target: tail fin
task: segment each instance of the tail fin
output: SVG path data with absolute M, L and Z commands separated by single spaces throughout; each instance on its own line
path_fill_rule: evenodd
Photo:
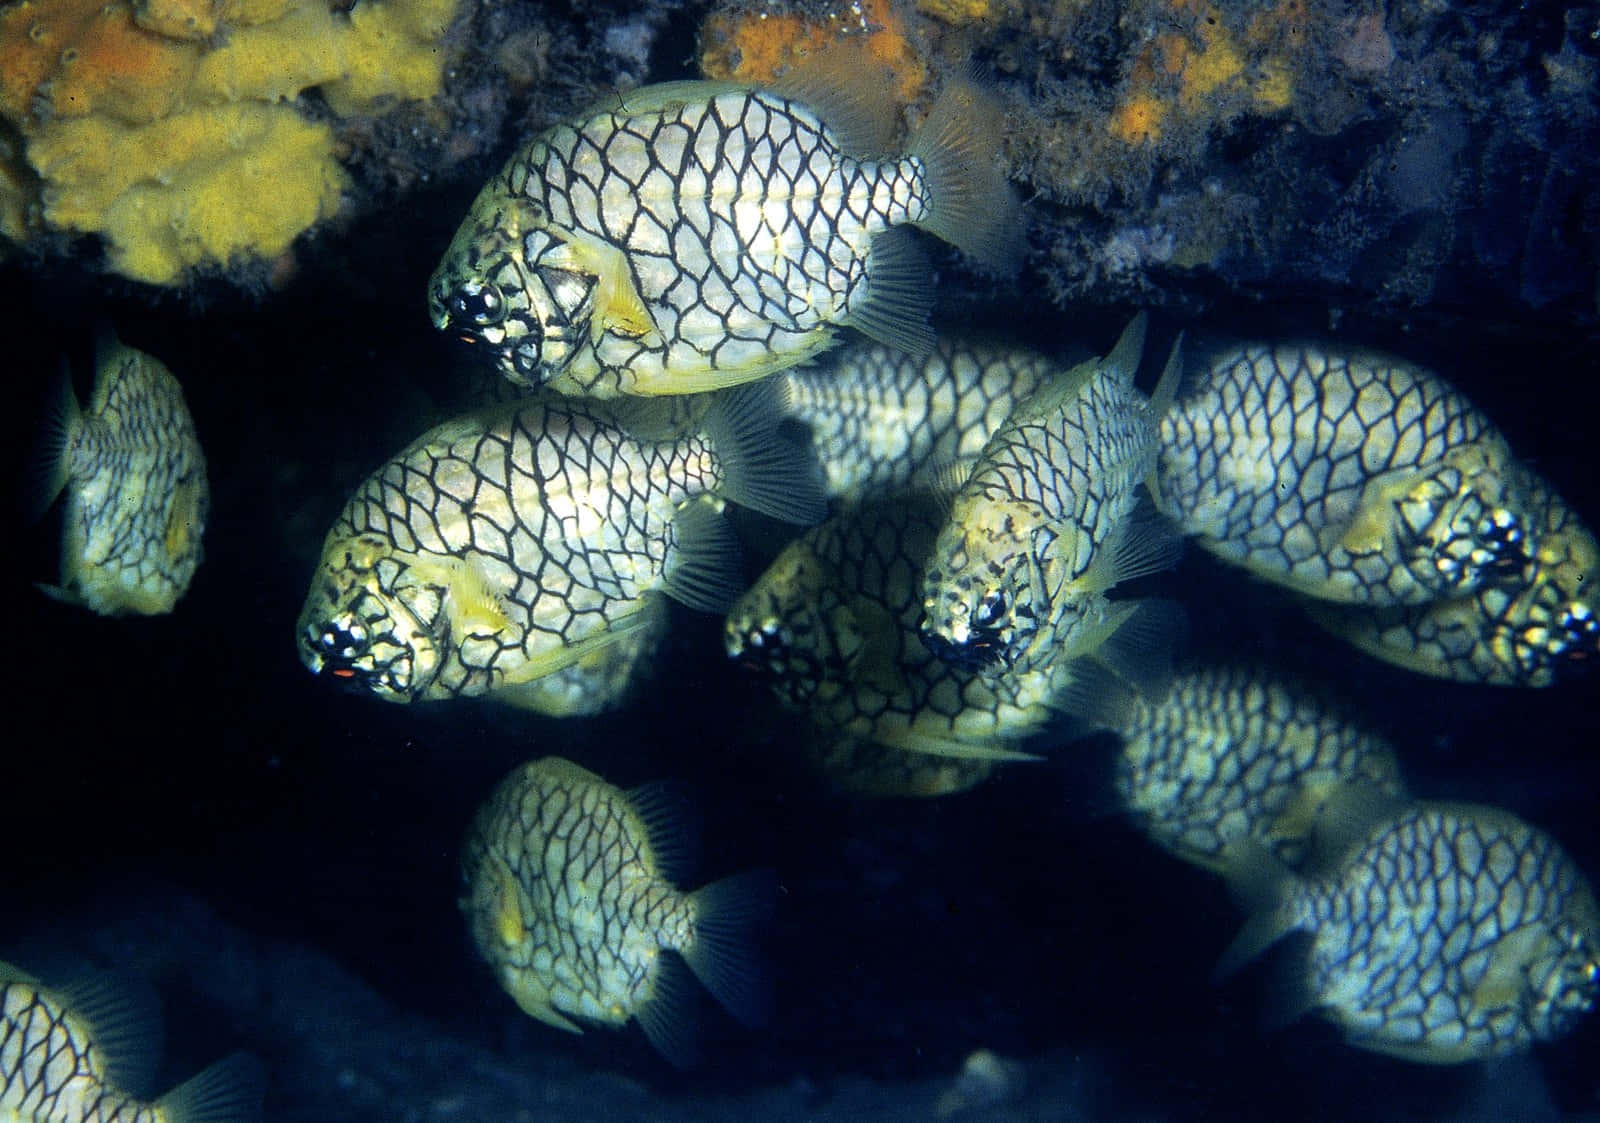
M 786 522 L 808 525 L 821 521 L 827 514 L 827 504 L 817 473 L 809 461 L 810 445 L 785 438 L 777 431 L 788 412 L 785 401 L 787 382 L 771 378 L 724 391 L 704 419 L 705 432 L 715 448 L 725 478 L 720 492 L 731 501 Z
M 82 418 L 67 366 L 64 362 L 53 378 L 44 407 L 42 424 L 30 451 L 24 515 L 29 523 L 41 517 L 65 487 L 69 478 L 70 464 L 69 450 Z
M 262 1119 L 261 1101 L 265 1085 L 265 1069 L 254 1057 L 243 1053 L 236 1053 L 201 1072 L 159 1100 L 157 1106 L 159 1115 L 170 1123 L 250 1123 Z
M 1005 113 L 995 98 L 969 77 L 948 84 L 911 142 L 908 153 L 922 160 L 927 170 L 929 211 L 919 225 L 999 273 L 1014 273 L 1020 266 L 1023 250 L 1021 208 L 1006 176 L 1000 145 L 1005 131 Z
M 705 886 L 691 895 L 696 909 L 695 940 L 682 953 L 687 965 L 722 1005 L 740 1022 L 755 1027 L 766 1023 L 771 1009 L 770 983 L 752 943 L 752 931 L 770 919 L 776 894 L 776 881 L 772 871 L 757 871 L 727 878 Z

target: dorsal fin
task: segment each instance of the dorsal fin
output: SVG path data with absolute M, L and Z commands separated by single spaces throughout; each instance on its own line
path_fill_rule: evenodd
M 1410 805 L 1404 797 L 1389 793 L 1371 781 L 1351 781 L 1339 785 L 1315 811 L 1308 840 L 1308 854 L 1302 870 L 1309 876 L 1330 875 L 1339 868 L 1348 857 L 1372 835 L 1378 824 L 1397 816 Z
M 611 92 L 591 105 L 585 116 L 592 116 L 601 112 L 623 115 L 658 113 L 686 105 L 708 101 L 721 94 L 746 90 L 748 86 L 737 82 L 705 80 L 678 80 L 642 86 L 625 92 Z
M 655 864 L 657 874 L 675 886 L 681 886 L 693 873 L 700 860 L 700 814 L 684 784 L 670 779 L 648 783 L 626 791 L 625 797 L 643 826 Z
M 885 156 L 893 153 L 900 120 L 900 106 L 884 92 L 894 83 L 891 71 L 872 57 L 865 44 L 865 37 L 848 37 L 810 55 L 772 84 L 771 91 L 807 105 L 833 133 L 846 154 L 857 157 Z
M 1101 368 L 1104 360 L 1091 358 L 1069 368 L 1065 368 L 1046 378 L 1034 393 L 1015 404 L 1002 428 L 1007 428 L 1048 415 L 1076 396 Z
M 1125 384 L 1131 385 L 1137 372 L 1143 352 L 1149 319 L 1148 312 L 1140 310 L 1124 329 L 1113 349 L 1104 357 L 1103 365 L 1118 372 Z
M 1162 373 L 1150 396 L 1150 416 L 1155 424 L 1159 425 L 1160 420 L 1171 408 L 1181 381 L 1183 368 L 1182 351 L 1184 339 L 1181 331 L 1173 344 Z

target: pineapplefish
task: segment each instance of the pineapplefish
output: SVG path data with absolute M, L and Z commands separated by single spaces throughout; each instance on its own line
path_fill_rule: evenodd
M 43 493 L 38 497 L 41 511 L 66 491 L 59 586 L 40 586 L 53 597 L 107 615 L 170 613 L 188 588 L 202 558 L 201 538 L 210 502 L 205 459 L 179 383 L 161 362 L 109 337 L 98 347 L 96 384 L 88 408 L 81 411 L 64 374 L 57 414 L 43 445 Z
M 846 323 L 898 348 L 926 351 L 933 340 L 926 322 L 930 274 L 904 227 L 918 225 L 993 266 L 1007 268 L 1017 258 L 1018 210 L 999 161 L 999 108 L 969 82 L 951 82 L 902 156 L 892 156 L 885 141 L 894 126 L 864 58 L 846 54 L 861 65 L 819 65 L 773 89 L 691 80 L 650 86 L 613 97 L 576 121 L 558 125 L 529 141 L 483 189 L 428 284 L 433 323 L 490 353 L 505 376 L 517 384 L 594 397 L 695 393 L 761 378 L 819 355 Z
M 394 702 L 486 696 L 547 711 L 564 703 L 541 679 L 579 665 L 590 678 L 613 657 L 595 654 L 656 625 L 660 593 L 695 608 L 722 613 L 737 595 L 741 579 L 737 541 L 720 513 L 724 498 L 797 522 L 815 521 L 825 511 L 799 447 L 773 439 L 781 415 L 776 382 L 730 390 L 708 405 L 697 399 L 650 402 L 594 402 L 549 395 L 466 415 L 427 432 L 360 486 L 330 531 L 296 630 L 301 659 L 311 671 Z
M 552 1027 L 576 1033 L 585 1021 L 619 1028 L 636 1018 L 650 1041 L 673 1063 L 686 1066 L 697 1058 L 692 1016 L 693 985 L 684 974 L 685 964 L 733 1015 L 750 1025 L 763 1022 L 768 1004 L 765 978 L 750 947 L 748 930 L 770 911 L 774 886 L 766 873 L 735 875 L 688 893 L 676 888 L 687 840 L 669 789 L 656 786 L 625 792 L 570 761 L 550 756 L 514 769 L 480 809 L 466 835 L 461 862 L 466 895 L 460 900 L 474 944 L 501 984 L 524 1012 Z

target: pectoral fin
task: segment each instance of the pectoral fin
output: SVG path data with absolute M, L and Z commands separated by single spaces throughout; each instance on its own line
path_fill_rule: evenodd
M 961 760 L 978 761 L 1028 761 L 1040 759 L 1037 755 L 1000 747 L 998 742 L 987 744 L 971 743 L 913 728 L 896 730 L 879 730 L 872 734 L 874 740 L 879 744 L 908 751 Z
M 552 249 L 545 257 L 545 262 L 554 268 L 595 277 L 594 314 L 592 321 L 592 338 L 596 341 L 607 330 L 634 337 L 658 337 L 655 324 L 637 289 L 625 255 L 621 249 L 609 243 L 576 233 L 568 233 L 563 244 Z
M 400 555 L 426 583 L 446 588 L 445 607 L 453 636 L 497 635 L 511 625 L 499 594 L 494 591 L 481 569 L 470 560 L 451 556 Z
M 1322 536 L 1324 548 L 1342 549 L 1353 555 L 1362 556 L 1380 553 L 1392 547 L 1396 540 L 1397 505 L 1426 481 L 1426 477 L 1414 471 L 1403 471 L 1373 479 L 1364 487 L 1356 508 L 1345 526 L 1329 526 Z

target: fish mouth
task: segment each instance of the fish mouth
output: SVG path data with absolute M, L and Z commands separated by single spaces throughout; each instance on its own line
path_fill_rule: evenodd
M 405 684 L 409 678 L 410 662 L 403 659 L 382 667 L 374 665 L 371 659 L 323 658 L 320 667 L 312 667 L 313 673 L 332 682 L 343 693 L 370 695 L 393 701 L 411 701 L 411 695 Z
M 355 659 L 332 657 L 319 657 L 315 666 L 311 666 L 312 672 L 320 677 L 331 679 L 338 688 L 351 693 L 371 693 L 373 680 L 378 677 L 371 667 L 360 666 Z
M 344 692 L 406 697 L 405 681 L 410 677 L 411 661 L 404 653 L 384 665 L 380 665 L 364 632 L 336 625 L 322 626 L 307 624 L 301 636 L 301 661 L 313 675 L 331 681 Z
M 824 667 L 813 654 L 795 645 L 787 628 L 781 624 L 769 622 L 764 624 L 749 623 L 741 627 L 730 627 L 725 638 L 725 648 L 729 657 L 744 671 L 763 678 L 777 694 L 793 704 L 804 704 L 813 696 Z
M 303 639 L 301 650 L 301 661 L 311 673 L 319 678 L 329 679 L 342 689 L 351 692 L 368 692 L 371 688 L 371 681 L 377 676 L 368 659 L 359 656 L 325 650 L 316 637 L 308 635 Z
M 1587 675 L 1600 660 L 1600 621 L 1589 606 L 1583 602 L 1573 602 L 1564 606 L 1551 628 L 1539 630 L 1545 638 L 1545 661 L 1550 665 L 1556 681 L 1564 682 Z
M 975 629 L 966 641 L 959 642 L 936 630 L 922 629 L 920 635 L 925 647 L 939 660 L 960 670 L 977 671 L 992 667 L 1001 662 L 1005 647 L 996 630 Z
M 725 637 L 725 649 L 729 658 L 742 669 L 757 674 L 776 676 L 785 672 L 791 644 L 782 627 L 769 623 L 744 622 L 730 626 Z

